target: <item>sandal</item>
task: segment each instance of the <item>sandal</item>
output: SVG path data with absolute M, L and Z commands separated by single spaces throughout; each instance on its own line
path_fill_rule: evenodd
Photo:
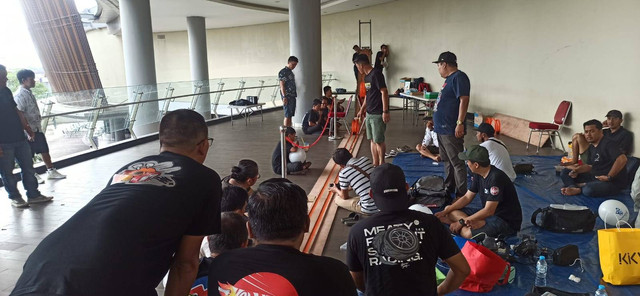
M 385 154 L 385 158 L 391 158 L 397 156 L 398 152 L 394 150 L 389 151 L 391 152 Z
M 351 215 L 343 220 L 342 223 L 348 226 L 351 226 L 355 224 L 359 221 L 359 215 L 355 213 L 352 214 L 354 214 L 352 218 L 349 219 L 350 216 L 351 218 Z

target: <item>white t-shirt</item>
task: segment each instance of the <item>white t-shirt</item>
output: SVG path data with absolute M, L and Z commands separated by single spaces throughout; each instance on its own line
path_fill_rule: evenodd
M 422 145 L 427 146 L 432 145 L 436 147 L 440 147 L 439 146 L 437 138 L 437 135 L 434 130 L 430 130 L 427 128 L 425 128 L 425 134 L 422 143 Z
M 488 149 L 490 164 L 501 170 L 509 177 L 512 182 L 515 180 L 516 176 L 510 157 L 509 153 L 506 148 L 506 145 L 501 141 L 492 137 L 488 140 L 483 142 L 479 145 Z

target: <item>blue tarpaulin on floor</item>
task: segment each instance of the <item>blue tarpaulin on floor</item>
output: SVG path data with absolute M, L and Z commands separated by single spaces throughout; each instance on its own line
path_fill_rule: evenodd
M 553 249 L 569 244 L 574 244 L 578 246 L 580 255 L 584 262 L 585 271 L 581 272 L 579 266 L 567 267 L 549 265 L 547 280 L 547 286 L 570 292 L 594 293 L 601 282 L 602 273 L 599 266 L 597 231 L 583 234 L 570 234 L 556 233 L 541 229 L 532 225 L 529 218 L 536 209 L 546 207 L 550 204 L 562 204 L 567 203 L 587 206 L 597 214 L 598 207 L 604 201 L 612 198 L 622 201 L 630 211 L 631 216 L 630 221 L 632 225 L 637 215 L 633 210 L 633 204 L 628 189 L 617 195 L 604 198 L 592 198 L 581 195 L 575 196 L 564 196 L 559 192 L 562 185 L 560 177 L 556 175 L 554 166 L 560 162 L 560 156 L 512 156 L 512 163 L 532 163 L 535 167 L 533 175 L 519 175 L 515 181 L 516 188 L 523 211 L 523 222 L 520 234 L 534 235 L 538 242 L 538 246 Z M 392 162 L 404 170 L 408 185 L 412 184 L 422 176 L 433 175 L 444 176 L 443 163 L 434 162 L 430 159 L 420 157 L 419 153 L 399 153 Z M 486 295 L 523 295 L 530 291 L 535 279 L 535 262 L 528 264 L 512 263 L 516 270 L 516 278 L 513 283 L 503 286 L 496 286 Z M 640 295 L 640 286 L 615 286 L 607 284 L 607 291 L 610 296 L 625 296 Z M 581 283 L 576 283 L 568 279 L 571 274 L 581 278 Z M 459 290 L 450 295 L 470 295 L 476 294 Z M 517 237 L 507 239 L 508 244 L 516 244 L 521 240 Z M 603 221 L 597 217 L 596 229 L 604 228 Z M 479 204 L 479 200 L 474 200 L 474 204 Z

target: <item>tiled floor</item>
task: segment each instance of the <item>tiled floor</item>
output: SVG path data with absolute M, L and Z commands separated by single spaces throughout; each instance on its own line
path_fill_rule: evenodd
M 68 176 L 65 180 L 48 181 L 39 187 L 44 194 L 55 196 L 54 202 L 42 205 L 35 205 L 26 209 L 18 209 L 11 207 L 5 191 L 0 189 L 0 296 L 9 295 L 20 273 L 24 262 L 32 251 L 43 238 L 63 223 L 92 198 L 105 186 L 112 173 L 125 164 L 138 158 L 158 152 L 159 146 L 157 140 L 68 167 L 59 170 Z M 251 122 L 246 126 L 237 120 L 233 126 L 228 122 L 223 122 L 210 127 L 210 133 L 215 140 L 205 164 L 218 172 L 222 176 L 226 176 L 239 159 L 250 158 L 259 163 L 262 180 L 278 176 L 271 171 L 271 154 L 279 138 L 278 127 L 281 123 L 281 111 L 264 113 L 264 123 L 257 117 L 253 117 Z M 424 131 L 423 126 L 413 126 L 408 119 L 403 121 L 401 111 L 393 111 L 391 123 L 388 128 L 387 135 L 388 150 L 398 146 L 406 145 L 413 146 L 421 141 Z M 328 141 L 325 136 L 308 154 L 308 160 L 314 163 L 309 173 L 305 176 L 289 176 L 289 178 L 308 191 L 312 188 L 338 143 Z M 337 249 L 346 239 L 348 228 L 338 222 L 347 213 L 341 209 L 338 214 L 325 249 L 325 255 L 344 260 L 344 254 Z M 503 139 L 510 147 L 512 154 L 525 155 L 524 143 L 509 139 Z M 371 156 L 367 140 L 360 151 L 360 155 Z M 475 132 L 470 132 L 466 137 L 466 143 L 475 143 Z M 541 154 L 558 153 L 546 148 L 541 150 Z M 305 136 L 306 142 L 313 142 L 316 136 Z

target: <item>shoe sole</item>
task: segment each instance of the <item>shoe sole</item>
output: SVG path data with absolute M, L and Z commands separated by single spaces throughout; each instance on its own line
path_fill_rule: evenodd
M 53 198 L 51 199 L 46 200 L 34 201 L 28 201 L 28 204 L 36 204 L 50 202 L 54 199 Z
M 29 204 L 28 203 L 23 205 L 17 205 L 12 203 L 11 205 L 16 208 L 25 208 L 29 207 Z
M 66 175 L 65 177 L 47 177 L 48 180 L 65 179 L 66 179 Z M 44 181 L 43 182 L 44 184 Z

